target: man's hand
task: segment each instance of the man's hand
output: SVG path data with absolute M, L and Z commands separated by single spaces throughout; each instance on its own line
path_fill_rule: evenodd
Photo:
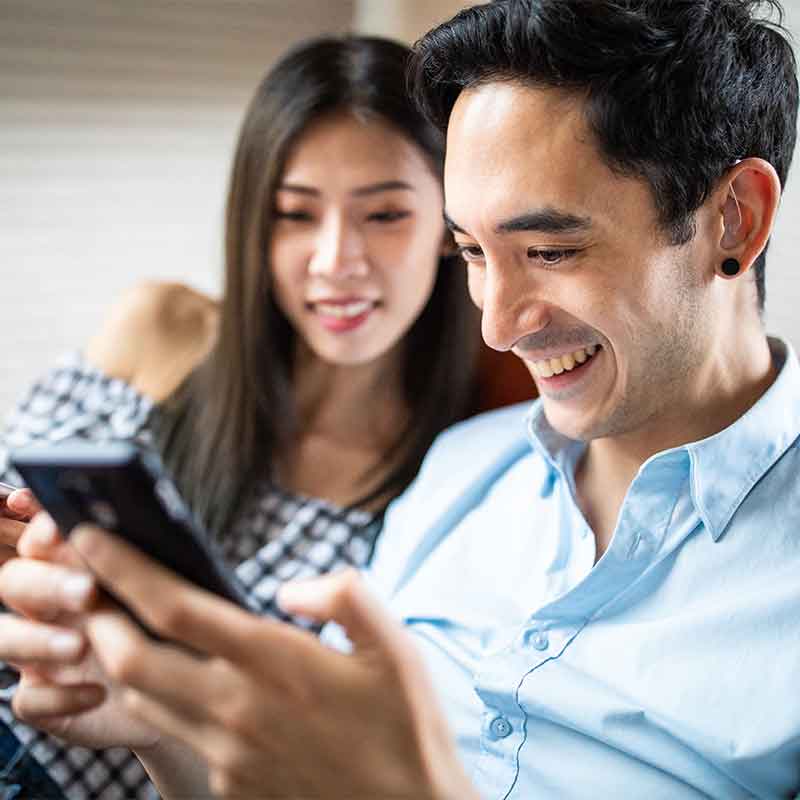
M 457 759 L 455 748 L 420 659 L 407 633 L 378 607 L 353 571 L 285 587 L 280 600 L 286 610 L 319 621 L 334 620 L 345 628 L 355 650 L 348 656 L 324 646 L 310 633 L 276 621 L 257 617 L 185 582 L 117 538 L 87 526 L 73 533 L 73 541 L 95 574 L 152 630 L 171 643 L 154 642 L 121 611 L 108 609 L 92 614 L 85 630 L 107 673 L 129 688 L 122 699 L 132 714 L 190 746 L 208 764 L 210 788 L 222 797 L 407 798 L 449 798 L 463 800 L 476 797 Z

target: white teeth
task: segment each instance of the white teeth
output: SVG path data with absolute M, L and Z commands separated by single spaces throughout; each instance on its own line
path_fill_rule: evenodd
M 374 304 L 370 301 L 358 301 L 353 303 L 343 304 L 316 303 L 315 306 L 317 312 L 323 315 L 338 318 L 351 318 L 359 316 L 370 310 Z
M 590 346 L 562 356 L 533 362 L 533 369 L 537 376 L 547 378 L 573 370 L 576 366 L 584 363 L 597 352 L 598 345 L 590 345 Z

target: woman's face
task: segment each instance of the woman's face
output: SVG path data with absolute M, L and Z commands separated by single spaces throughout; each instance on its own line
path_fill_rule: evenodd
M 306 346 L 320 359 L 334 365 L 361 365 L 385 356 L 398 344 L 421 312 L 431 293 L 444 238 L 442 189 L 420 150 L 395 128 L 377 118 L 359 119 L 349 113 L 324 118 L 309 127 L 292 148 L 274 202 L 270 260 L 276 301 Z

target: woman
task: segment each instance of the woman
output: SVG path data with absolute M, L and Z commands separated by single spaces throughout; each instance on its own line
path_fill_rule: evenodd
M 12 417 L 4 442 L 9 447 L 70 436 L 132 439 L 155 446 L 189 504 L 220 544 L 253 598 L 269 612 L 280 581 L 367 562 L 386 503 L 409 484 L 435 434 L 468 411 L 478 334 L 468 304 L 463 270 L 451 263 L 452 249 L 442 222 L 441 174 L 444 143 L 405 97 L 405 47 L 372 37 L 314 40 L 291 51 L 266 75 L 247 111 L 236 150 L 227 205 L 225 291 L 219 304 L 183 286 L 150 285 L 134 291 L 114 314 L 83 357 L 73 358 L 40 381 Z M 36 763 L 19 758 L 53 794 L 100 797 L 146 796 L 153 792 L 134 759 L 118 751 L 97 753 L 65 747 L 17 722 L 6 703 L 0 705 L 0 719 L 33 754 Z M 7 470 L 0 479 L 15 482 Z

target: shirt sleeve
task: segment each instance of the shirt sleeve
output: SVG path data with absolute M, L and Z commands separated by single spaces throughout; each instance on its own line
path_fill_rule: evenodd
M 74 352 L 62 358 L 55 366 L 34 382 L 11 412 L 0 435 L 0 481 L 21 487 L 24 481 L 9 464 L 11 450 L 38 443 L 55 442 L 75 437 L 95 441 L 127 440 L 148 443 L 150 436 L 147 426 L 154 403 L 124 381 L 112 378 L 87 364 L 80 353 Z M 0 702 L 9 702 L 16 685 L 16 672 L 0 661 Z
M 0 437 L 0 481 L 22 486 L 22 480 L 9 464 L 9 451 L 39 442 L 56 442 L 75 437 L 93 441 L 131 440 L 146 444 L 150 438 L 147 424 L 154 407 L 153 401 L 140 393 L 125 381 L 110 377 L 88 364 L 80 353 L 75 352 L 64 357 L 29 388 L 9 415 Z

